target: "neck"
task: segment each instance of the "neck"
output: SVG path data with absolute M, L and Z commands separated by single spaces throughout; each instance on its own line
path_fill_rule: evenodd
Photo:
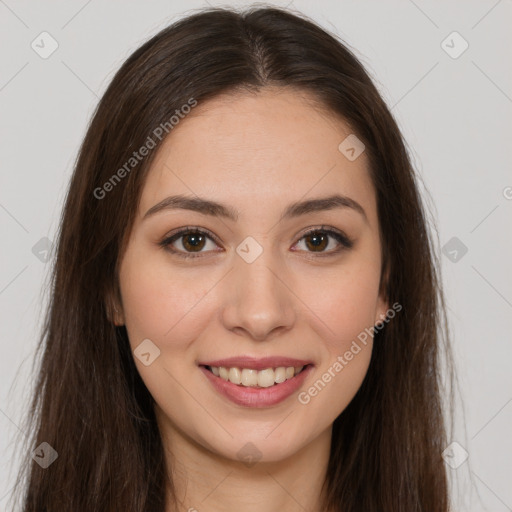
M 322 487 L 325 480 L 329 456 L 332 432 L 331 428 L 321 433 L 309 443 L 284 460 L 274 461 L 259 460 L 253 464 L 227 458 L 206 448 L 177 429 L 160 412 L 159 421 L 169 474 L 172 478 L 176 498 L 179 506 L 175 507 L 169 493 L 166 500 L 166 512 L 231 512 L 236 509 L 246 512 L 303 512 L 307 510 L 311 512 L 321 512 Z

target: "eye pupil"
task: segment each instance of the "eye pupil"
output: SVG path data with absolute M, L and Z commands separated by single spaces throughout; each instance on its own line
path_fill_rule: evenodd
M 191 247 L 193 249 L 197 249 L 201 250 L 204 246 L 205 238 L 203 235 L 196 233 L 190 233 L 192 234 L 183 235 L 183 245 L 188 251 Z M 191 243 L 187 242 L 192 239 Z
M 319 248 L 324 249 L 325 242 L 327 239 L 327 237 L 319 232 L 315 232 L 307 236 L 307 239 L 312 239 L 316 241 L 317 242 L 313 242 L 312 248 L 313 247 L 317 249 Z

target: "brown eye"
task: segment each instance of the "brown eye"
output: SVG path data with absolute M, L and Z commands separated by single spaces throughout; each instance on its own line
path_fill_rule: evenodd
M 209 232 L 201 229 L 187 227 L 159 242 L 159 245 L 170 252 L 184 258 L 194 258 L 201 257 L 203 253 L 215 251 L 215 246 L 219 247 L 215 236 Z M 353 246 L 353 242 L 341 232 L 335 231 L 333 229 L 315 228 L 304 234 L 298 243 L 304 240 L 306 245 L 305 252 L 315 254 L 319 256 L 329 256 L 337 254 L 345 249 L 349 249 Z M 209 240 L 214 245 L 210 250 L 206 249 Z
M 202 230 L 188 228 L 180 231 L 171 236 L 166 238 L 158 244 L 169 251 L 185 258 L 190 257 L 200 257 L 202 252 L 208 252 L 203 250 L 206 246 L 208 240 L 212 241 L 214 245 L 216 245 L 213 239 L 213 236 Z
M 316 228 L 316 229 L 311 230 L 304 235 L 299 242 L 305 239 L 306 252 L 318 253 L 320 256 L 336 254 L 345 249 L 349 249 L 353 246 L 353 242 L 347 237 L 340 232 L 335 231 L 331 229 Z M 338 244 L 337 248 L 335 243 L 331 244 L 329 239 L 334 239 Z M 330 250 L 326 250 L 330 245 L 334 245 Z
M 182 236 L 183 239 L 182 244 L 184 248 L 188 251 L 193 251 L 191 252 L 200 251 L 204 247 L 205 243 L 205 239 L 204 235 L 197 233 L 187 234 Z
M 321 232 L 313 232 L 305 237 L 306 241 L 306 246 L 314 251 L 319 251 L 321 252 L 328 246 L 329 240 L 328 241 L 329 236 L 324 234 Z M 310 243 L 307 241 L 311 241 Z

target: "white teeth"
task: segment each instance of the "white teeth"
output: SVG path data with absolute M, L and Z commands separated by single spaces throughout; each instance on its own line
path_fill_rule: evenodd
M 242 372 L 242 377 L 241 384 L 245 386 L 256 386 L 258 383 L 258 372 L 257 370 L 249 369 L 243 369 Z
M 278 384 L 290 379 L 302 371 L 303 366 L 297 367 L 288 367 L 268 368 L 261 371 L 246 368 L 242 369 L 235 367 L 230 368 L 222 367 L 209 367 L 214 375 L 238 385 L 249 387 L 271 387 L 276 383 Z
M 270 368 L 258 372 L 258 385 L 261 387 L 269 387 L 274 385 L 275 381 L 275 374 L 274 369 Z
M 230 381 L 235 384 L 240 384 L 241 382 L 241 373 L 240 369 L 236 368 L 230 368 L 229 371 L 228 376 Z
M 281 383 L 285 381 L 286 379 L 286 368 L 284 367 L 278 367 L 275 371 L 275 382 L 277 383 Z

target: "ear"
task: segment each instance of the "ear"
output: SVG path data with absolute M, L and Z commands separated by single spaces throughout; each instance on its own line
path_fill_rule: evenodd
M 116 326 L 120 326 L 124 325 L 124 315 L 122 306 L 120 301 L 115 292 L 109 291 L 106 295 L 105 304 L 107 316 L 108 320 Z
M 376 309 L 376 313 L 374 323 L 375 327 L 383 323 L 387 315 L 387 311 L 389 310 L 389 306 L 388 301 L 384 299 L 380 294 L 379 296 Z
M 374 323 L 375 326 L 382 324 L 384 320 L 387 316 L 387 312 L 389 309 L 389 300 L 387 296 L 388 285 L 389 281 L 389 268 L 386 268 L 382 274 L 379 289 L 379 295 L 376 307 L 376 313 Z

